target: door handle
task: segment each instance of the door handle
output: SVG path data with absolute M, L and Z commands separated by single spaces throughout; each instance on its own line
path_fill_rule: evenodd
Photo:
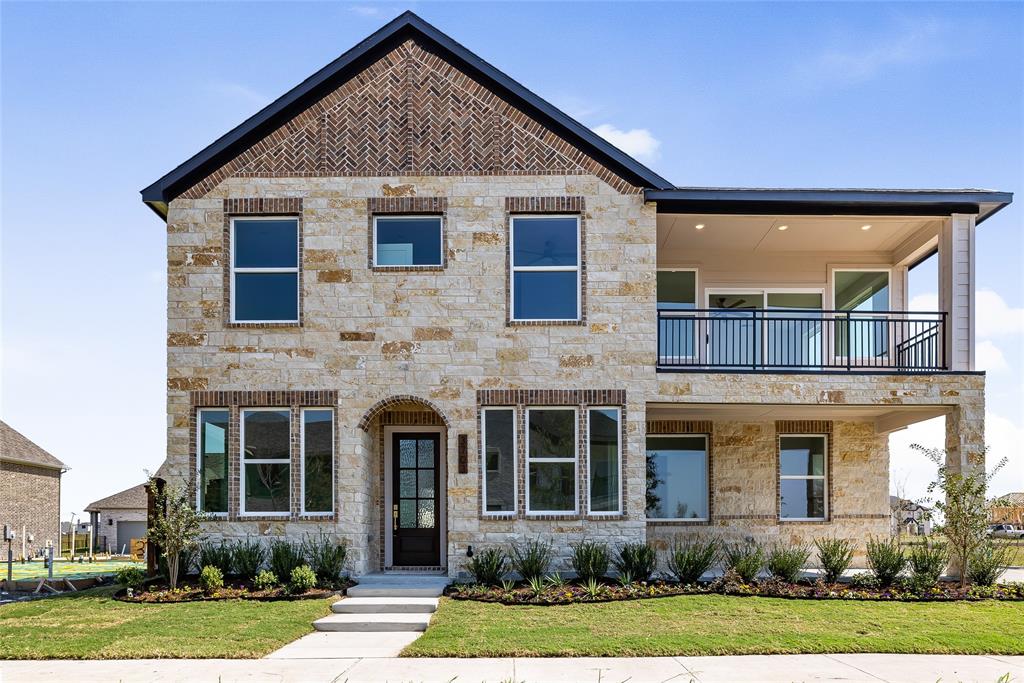
M 398 521 L 399 507 L 397 503 L 393 503 L 392 516 L 393 532 L 397 531 L 398 527 Z

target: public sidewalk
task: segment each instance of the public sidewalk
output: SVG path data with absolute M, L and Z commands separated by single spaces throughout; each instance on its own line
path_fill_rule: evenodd
M 1011 681 L 1024 681 L 1024 656 L 903 655 L 855 654 L 849 655 L 802 655 L 630 658 L 401 659 L 397 658 L 324 659 L 64 661 L 30 661 L 0 662 L 0 683 L 51 681 L 74 681 L 78 683 L 208 681 L 212 683 L 250 682 L 423 683 L 437 682 L 452 683 L 635 683 L 672 682 L 787 683 L 795 681 L 934 683 L 976 682 L 993 683 L 1008 673 Z

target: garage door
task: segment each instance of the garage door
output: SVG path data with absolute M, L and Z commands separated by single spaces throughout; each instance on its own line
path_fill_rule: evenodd
M 117 523 L 117 544 L 116 553 L 131 552 L 131 539 L 140 539 L 144 538 L 146 531 L 146 522 L 142 521 L 122 521 Z

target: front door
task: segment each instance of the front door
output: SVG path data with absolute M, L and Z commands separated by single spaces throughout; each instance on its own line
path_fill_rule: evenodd
M 438 433 L 394 433 L 392 445 L 392 475 L 393 479 L 392 500 L 392 562 L 394 566 L 438 566 L 440 562 L 440 509 L 438 500 L 440 439 Z

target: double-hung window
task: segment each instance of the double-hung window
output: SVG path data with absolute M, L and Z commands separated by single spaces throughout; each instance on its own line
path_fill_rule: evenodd
M 442 216 L 375 216 L 373 226 L 373 266 L 443 266 Z
M 512 216 L 511 222 L 510 252 L 511 256 L 510 283 L 511 317 L 512 321 L 578 321 L 581 317 L 580 220 L 578 216 Z
M 231 219 L 231 290 L 230 299 L 231 321 L 235 323 L 297 323 L 299 319 L 299 262 L 298 219 L 286 217 L 248 217 Z
M 321 408 L 305 408 L 301 410 L 302 420 L 301 449 L 302 477 L 302 513 L 308 515 L 327 515 L 332 513 L 334 509 L 333 493 L 334 467 L 334 437 L 333 410 Z
M 647 436 L 646 448 L 647 470 L 646 495 L 647 518 L 665 520 L 706 521 L 708 517 L 709 503 L 708 458 L 708 441 L 705 435 L 695 435 L 663 436 Z
M 578 432 L 577 410 L 573 408 L 529 408 L 527 412 L 526 447 L 527 457 L 526 496 L 528 514 L 575 514 L 578 509 L 577 482 L 578 478 Z
M 516 512 L 517 475 L 516 466 L 516 431 L 515 408 L 487 408 L 482 411 L 482 424 L 483 510 L 484 514 L 507 514 Z
M 241 453 L 241 503 L 240 510 L 242 514 L 259 515 L 287 516 L 290 512 L 290 464 L 291 422 L 289 408 L 255 408 L 242 410 L 240 439 Z
M 779 440 L 780 490 L 780 517 L 785 520 L 824 520 L 827 516 L 827 437 L 823 435 L 780 435 Z
M 197 501 L 198 511 L 214 515 L 222 515 L 228 513 L 228 457 L 227 453 L 228 439 L 229 411 L 224 409 L 204 409 L 197 412 Z
M 591 514 L 621 514 L 621 483 L 620 410 L 616 408 L 588 408 L 587 462 L 589 473 L 589 510 Z

